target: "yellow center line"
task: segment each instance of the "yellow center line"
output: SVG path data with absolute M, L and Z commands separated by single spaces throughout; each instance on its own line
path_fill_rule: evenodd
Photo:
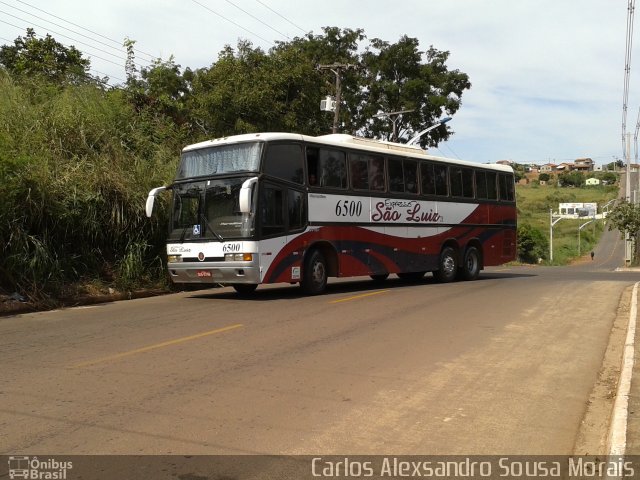
M 375 295 L 388 292 L 390 290 L 380 290 L 378 291 L 372 292 L 341 299 L 332 301 L 328 303 L 333 304 L 343 302 Z
M 72 367 L 74 368 L 79 368 L 100 363 L 118 359 L 164 347 L 178 344 L 216 334 L 239 328 L 245 326 L 242 324 L 235 324 L 229 326 L 189 336 L 167 341 L 161 343 L 155 344 L 129 351 L 77 364 Z

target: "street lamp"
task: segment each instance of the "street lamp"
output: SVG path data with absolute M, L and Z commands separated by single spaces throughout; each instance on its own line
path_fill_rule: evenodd
M 386 112 L 375 115 L 375 117 L 381 118 L 382 117 L 387 117 L 391 119 L 392 125 L 392 132 L 391 141 L 396 143 L 398 139 L 397 130 L 397 122 L 400 116 L 405 113 L 410 113 L 416 111 L 413 109 L 406 109 L 408 110 L 403 110 L 392 112 Z
M 553 261 L 553 228 L 558 222 L 564 218 L 565 217 L 559 216 L 558 217 L 558 218 L 554 220 L 553 211 L 554 210 L 550 209 L 550 240 L 549 244 L 550 262 L 551 264 Z
M 595 217 L 594 219 L 592 219 L 579 226 L 578 231 L 578 257 L 582 256 L 581 255 L 581 237 L 580 233 L 583 228 L 589 224 L 595 221 Z
M 412 138 L 407 142 L 407 145 L 411 145 L 417 142 L 423 135 L 436 128 L 444 124 L 452 119 L 451 117 L 445 117 L 437 122 L 437 123 L 421 131 Z

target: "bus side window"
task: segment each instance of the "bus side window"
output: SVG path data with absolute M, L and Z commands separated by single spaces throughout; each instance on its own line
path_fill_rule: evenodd
M 262 195 L 260 200 L 261 208 L 261 217 L 260 221 L 263 236 L 285 233 L 284 214 L 284 193 L 283 189 L 275 186 L 265 185 L 262 191 Z
M 349 164 L 351 183 L 351 188 L 358 190 L 369 190 L 369 180 L 368 163 L 366 157 L 359 155 L 350 155 Z
M 469 168 L 462 168 L 462 180 L 463 190 L 462 195 L 466 198 L 474 198 L 474 170 Z
M 401 159 L 392 158 L 388 158 L 388 162 L 389 188 L 391 192 L 398 193 L 404 193 L 405 189 L 404 180 L 404 175 L 402 161 Z
M 469 168 L 458 167 L 451 166 L 449 170 L 450 171 L 451 195 L 455 197 L 469 198 L 473 198 L 474 194 L 473 187 L 473 170 Z
M 312 147 L 307 147 L 306 152 L 307 173 L 308 177 L 307 181 L 310 186 L 314 186 L 318 185 L 319 172 L 318 163 L 319 152 L 318 148 Z
M 421 170 L 421 191 L 423 195 L 435 195 L 436 191 L 436 187 L 434 169 L 434 165 L 426 162 L 422 162 L 420 170 Z
M 306 215 L 305 200 L 306 196 L 301 192 L 293 190 L 288 190 L 288 226 L 289 231 L 298 230 L 304 227 L 307 222 Z
M 487 197 L 487 199 L 492 200 L 498 200 L 497 189 L 497 174 L 494 172 L 486 172 Z
M 405 191 L 408 193 L 418 194 L 418 162 L 411 160 L 404 160 L 403 162 L 404 176 Z
M 454 197 L 462 197 L 463 190 L 462 173 L 462 169 L 459 167 L 455 167 L 451 166 L 449 169 L 449 175 L 451 190 L 451 195 Z
M 318 171 L 320 176 L 318 184 L 322 187 L 327 187 L 343 189 L 347 189 L 346 160 L 346 156 L 344 152 L 335 150 L 319 149 Z
M 476 171 L 475 175 L 476 183 L 476 195 L 478 199 L 488 199 L 487 192 L 487 177 L 486 172 L 482 171 Z
M 514 181 L 512 175 L 503 174 L 499 174 L 499 184 L 500 200 L 507 201 L 509 202 L 514 201 Z
M 303 155 L 301 145 L 295 144 L 269 144 L 267 150 L 265 159 L 264 172 L 269 175 L 299 184 L 303 183 Z
M 384 158 L 375 156 L 369 158 L 369 188 L 374 191 L 385 191 L 384 166 Z
M 435 184 L 436 190 L 436 195 L 443 196 L 448 196 L 449 192 L 448 188 L 447 175 L 448 168 L 443 165 L 434 165 Z

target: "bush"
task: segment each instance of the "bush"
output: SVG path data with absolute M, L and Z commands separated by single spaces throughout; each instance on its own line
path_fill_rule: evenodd
M 546 259 L 549 246 L 546 236 L 538 229 L 528 224 L 523 224 L 518 227 L 518 256 L 520 261 L 526 263 L 538 263 L 540 259 Z

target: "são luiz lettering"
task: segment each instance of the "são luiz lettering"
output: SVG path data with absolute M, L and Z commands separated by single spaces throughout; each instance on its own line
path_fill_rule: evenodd
M 398 202 L 377 202 L 371 217 L 372 221 L 377 222 L 383 221 L 392 222 L 400 221 L 403 217 L 403 213 L 399 208 L 404 208 L 404 221 L 408 222 L 423 223 L 433 223 L 442 222 L 443 216 L 431 209 L 423 212 L 420 203 L 416 202 L 404 202 L 398 206 Z

